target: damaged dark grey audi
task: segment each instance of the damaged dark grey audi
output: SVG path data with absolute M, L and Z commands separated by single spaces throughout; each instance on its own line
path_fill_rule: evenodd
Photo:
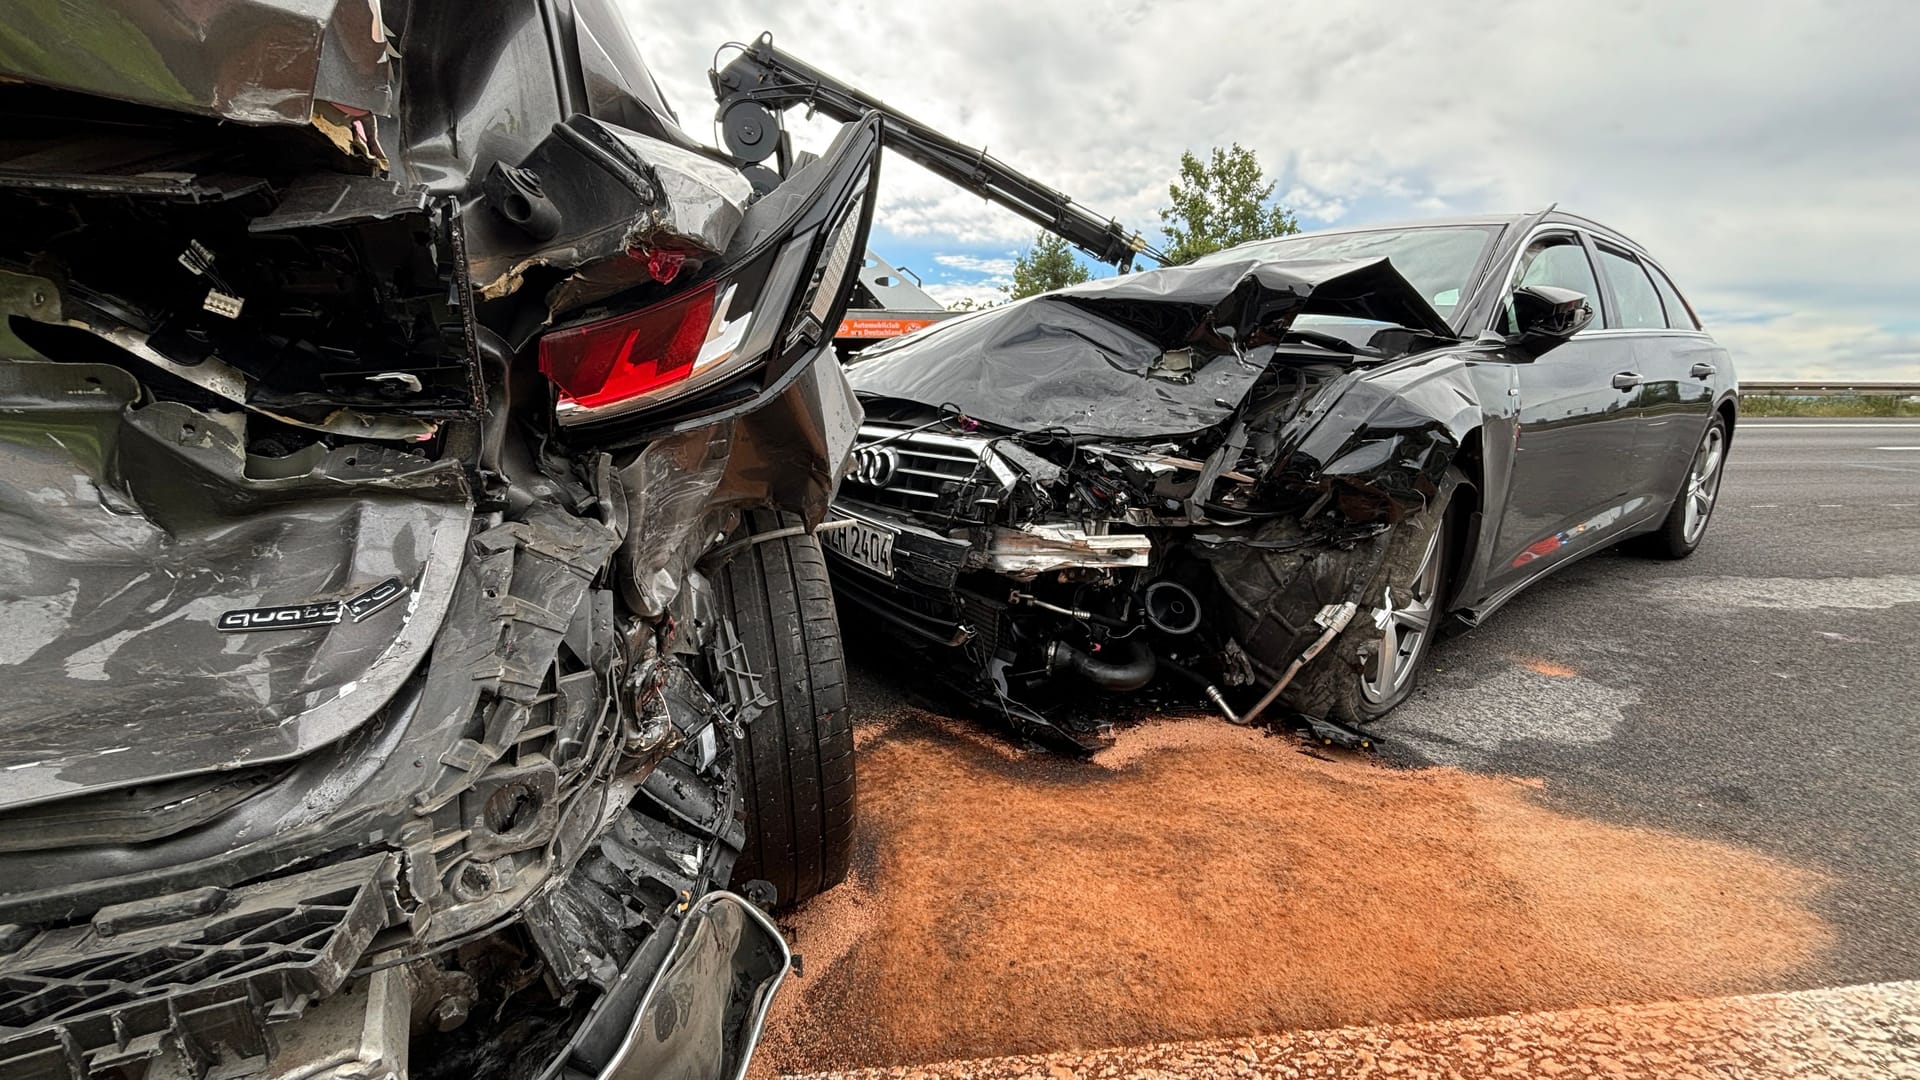
M 1478 621 L 1539 576 L 1628 537 L 1661 556 L 1685 557 L 1703 538 L 1736 414 L 1733 368 L 1657 264 L 1633 242 L 1587 219 L 1551 212 L 1304 235 L 1240 246 L 1183 266 L 1100 280 L 940 324 L 860 354 L 848 371 L 868 415 L 828 542 L 842 602 L 951 659 L 960 687 L 1024 732 L 1089 748 L 1104 738 L 1102 710 L 1083 708 L 1086 688 L 1124 694 L 1155 686 L 1192 696 L 1245 723 L 1280 703 L 1327 739 L 1365 742 L 1357 727 L 1405 701 L 1442 620 Z
M 0 509 L 0 684 L 9 736 L 0 751 L 0 1077 L 23 1078 L 739 1077 L 790 955 L 760 907 L 807 898 L 844 875 L 853 813 L 851 737 L 824 557 L 804 528 L 825 514 L 860 418 L 829 341 L 872 216 L 879 122 L 849 123 L 826 154 L 748 176 L 681 134 L 608 0 L 483 5 L 263 0 L 135 4 L 80 0 L 0 12 Z

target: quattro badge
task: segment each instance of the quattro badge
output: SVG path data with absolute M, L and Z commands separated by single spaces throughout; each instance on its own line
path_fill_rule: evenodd
M 216 626 L 222 632 L 240 632 L 299 629 L 340 623 L 344 618 L 357 622 L 384 608 L 405 593 L 407 587 L 396 578 L 389 578 L 345 600 L 325 600 L 293 605 L 227 611 L 219 615 Z

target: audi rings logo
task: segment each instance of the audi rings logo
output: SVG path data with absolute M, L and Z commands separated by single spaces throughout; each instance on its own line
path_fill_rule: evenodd
M 850 478 L 859 483 L 878 488 L 884 488 L 893 480 L 899 465 L 898 452 L 890 447 L 864 446 L 856 448 Z

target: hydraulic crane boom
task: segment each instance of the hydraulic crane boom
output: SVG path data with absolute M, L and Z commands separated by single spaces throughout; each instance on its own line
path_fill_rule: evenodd
M 1163 254 L 1113 220 L 1095 216 L 1063 193 L 1040 183 L 979 149 L 967 146 L 852 86 L 774 47 L 770 33 L 763 35 L 720 70 L 710 72 L 723 138 L 730 152 L 745 162 L 760 162 L 778 153 L 784 167 L 789 156 L 777 113 L 801 104 L 846 123 L 873 111 L 881 114 L 884 128 L 884 145 L 967 191 L 1006 208 L 1078 246 L 1092 257 L 1128 271 L 1137 253 L 1165 263 Z

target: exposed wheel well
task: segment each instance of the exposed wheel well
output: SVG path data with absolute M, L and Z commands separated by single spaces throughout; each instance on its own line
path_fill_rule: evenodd
M 1443 527 L 1448 530 L 1447 596 L 1444 601 L 1445 611 L 1456 609 L 1463 578 L 1461 571 L 1479 540 L 1478 532 L 1484 525 L 1482 488 L 1485 468 L 1480 428 L 1475 428 L 1463 438 L 1452 466 L 1461 476 L 1451 499 Z
M 1717 410 L 1725 425 L 1729 443 L 1736 425 L 1737 409 L 1734 400 L 1728 399 L 1720 403 Z

